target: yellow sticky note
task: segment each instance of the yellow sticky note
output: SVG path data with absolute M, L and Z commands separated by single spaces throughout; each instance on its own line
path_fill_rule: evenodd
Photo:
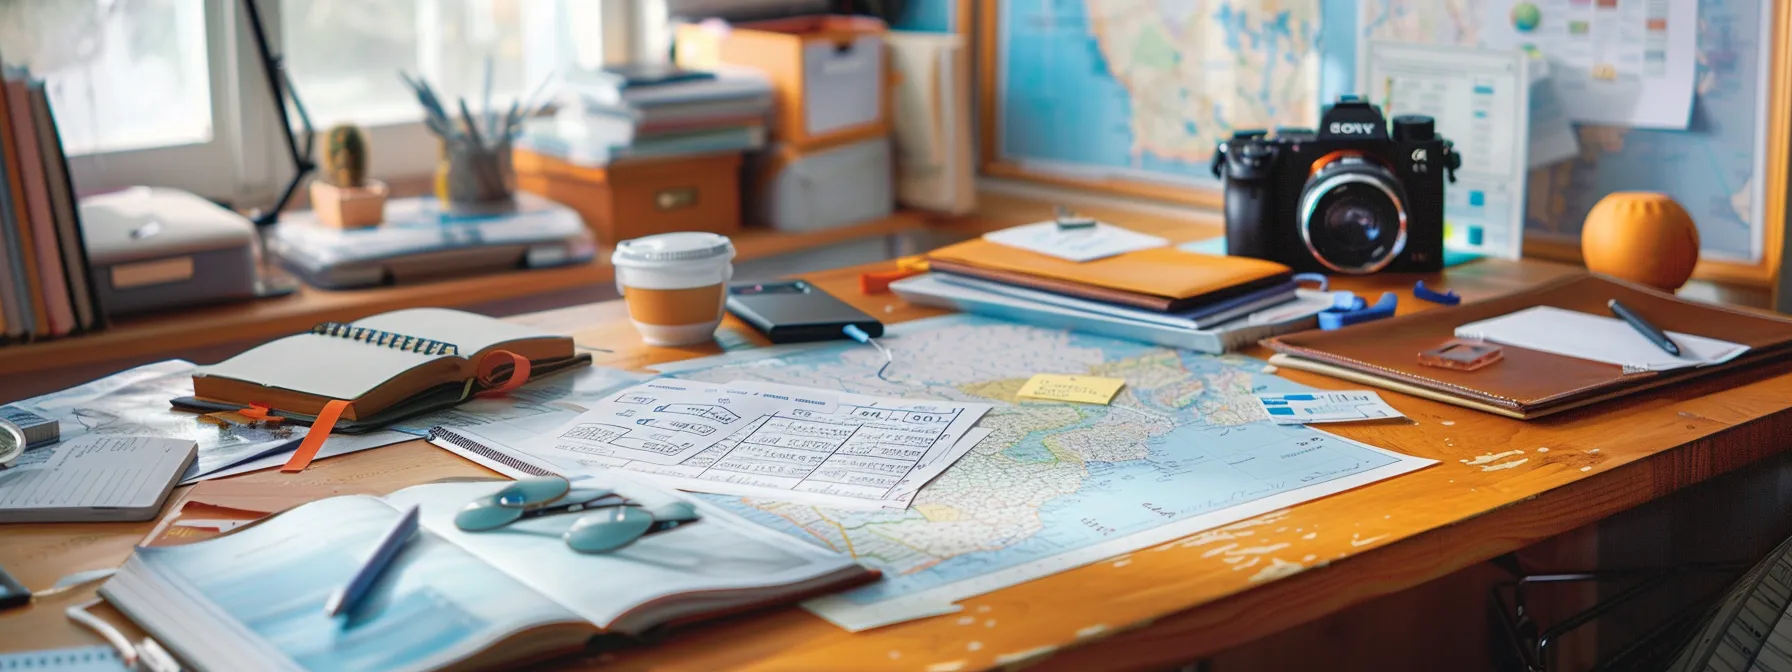
M 1125 383 L 1124 379 L 1060 374 L 1036 374 L 1018 392 L 1019 396 L 1043 399 L 1107 405 Z

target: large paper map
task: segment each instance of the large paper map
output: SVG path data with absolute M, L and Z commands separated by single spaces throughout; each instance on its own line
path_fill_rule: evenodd
M 1001 2 L 997 16 L 1000 157 L 1032 170 L 1088 177 L 1116 177 L 1150 181 L 1213 184 L 1208 164 L 1217 143 L 1239 129 L 1314 125 L 1319 111 L 1319 0 L 1049 0 L 1009 0 Z
M 1751 262 L 1761 259 L 1763 209 L 1760 182 L 1764 166 L 1765 60 L 1768 50 L 1763 33 L 1772 22 L 1761 17 L 1767 0 L 1699 0 L 1694 108 L 1687 130 L 1652 130 L 1590 125 L 1577 126 L 1582 153 L 1573 159 L 1531 172 L 1526 221 L 1529 230 L 1577 237 L 1587 213 L 1600 198 L 1615 191 L 1642 190 L 1668 192 L 1694 216 L 1705 256 Z M 1562 20 L 1558 2 L 1499 0 L 1360 0 L 1363 37 L 1426 43 L 1485 45 L 1494 28 L 1485 24 L 1492 15 L 1507 21 L 1537 23 Z M 1491 5 L 1510 6 L 1507 12 L 1487 12 Z
M 1299 426 L 1274 426 L 1253 399 L 1253 391 L 1298 391 L 1305 388 L 1262 371 L 1262 361 L 1236 356 L 1219 357 L 960 314 L 898 325 L 884 341 L 895 359 L 887 368 L 879 351 L 854 343 L 723 356 L 675 365 L 673 375 L 709 381 L 760 380 L 875 395 L 993 402 L 998 405 L 979 424 L 995 431 L 918 495 L 907 511 L 867 512 L 710 496 L 714 501 L 754 521 L 852 556 L 886 574 L 880 583 L 808 604 L 813 611 L 852 630 L 948 611 L 958 600 L 1423 467 L 1431 462 L 1373 448 Z M 1091 374 L 1125 379 L 1126 386 L 1109 406 L 1031 401 L 1017 403 L 1014 395 L 1029 377 L 1041 372 Z

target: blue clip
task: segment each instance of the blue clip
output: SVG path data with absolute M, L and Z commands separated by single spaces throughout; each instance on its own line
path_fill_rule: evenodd
M 1375 305 L 1358 308 L 1354 310 L 1329 310 L 1318 313 L 1319 325 L 1322 330 L 1335 330 L 1343 327 L 1393 316 L 1397 307 L 1397 295 L 1391 292 L 1384 292 Z
M 1452 306 L 1461 304 L 1461 297 L 1452 290 L 1446 290 L 1440 293 L 1427 287 L 1422 279 L 1414 285 L 1413 293 L 1416 298 L 1439 304 Z

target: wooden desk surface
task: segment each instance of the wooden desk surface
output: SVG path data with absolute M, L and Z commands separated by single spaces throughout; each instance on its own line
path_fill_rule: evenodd
M 1064 669 L 1148 668 L 1188 661 L 1430 580 L 1611 515 L 1778 451 L 1792 424 L 1792 364 L 1699 381 L 1526 423 L 1392 393 L 1383 394 L 1414 423 L 1330 428 L 1353 439 L 1441 462 L 1435 467 L 965 601 L 961 613 L 848 634 L 794 607 L 753 614 L 677 632 L 666 642 L 584 661 L 591 666 L 621 669 L 860 669 L 959 670 L 1023 662 Z M 42 588 L 69 572 L 118 564 L 151 524 L 0 525 L 0 563 L 28 586 Z M 301 476 L 264 472 L 237 477 L 251 481 L 300 478 L 394 488 L 442 477 L 487 473 L 419 441 L 321 462 Z M 522 316 L 516 320 L 570 331 L 584 345 L 615 350 L 597 363 L 630 367 L 715 353 L 716 346 L 676 349 L 643 347 L 616 302 Z M 0 615 L 0 651 L 98 642 L 66 621 L 61 610 L 91 590 Z M 1557 277 L 1575 269 L 1542 262 L 1482 261 L 1445 272 L 1438 283 L 1475 300 Z M 938 314 L 888 296 L 862 296 L 854 285 L 860 268 L 812 275 L 810 280 L 890 322 Z M 1401 291 L 1403 312 L 1432 308 L 1408 295 L 1414 276 L 1380 276 L 1337 283 L 1355 291 Z M 1495 471 L 1465 463 L 1478 456 L 1522 449 L 1525 462 Z M 1283 371 L 1297 382 L 1334 389 L 1349 386 L 1320 376 Z M 1224 561 L 1240 554 L 1259 560 L 1246 567 Z

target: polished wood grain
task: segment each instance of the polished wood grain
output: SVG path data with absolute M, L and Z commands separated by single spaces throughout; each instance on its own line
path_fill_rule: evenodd
M 962 602 L 964 612 L 849 635 L 794 607 L 758 613 L 675 632 L 662 644 L 613 652 L 581 662 L 612 669 L 968 669 L 1035 663 L 1051 669 L 1147 669 L 1205 656 L 1445 576 L 1547 537 L 1566 532 L 1780 451 L 1792 429 L 1792 365 L 1776 364 L 1525 423 L 1391 393 L 1384 396 L 1412 419 L 1411 423 L 1335 427 L 1344 436 L 1440 462 L 1424 470 Z M 31 587 L 44 587 L 68 572 L 117 564 L 150 526 L 138 524 L 0 526 L 0 563 Z M 416 442 L 324 461 L 297 477 L 265 472 L 240 476 L 249 481 L 301 478 L 399 487 L 443 477 L 486 474 L 482 469 Z M 603 303 L 514 318 L 572 334 L 606 365 L 632 367 L 716 353 L 720 347 L 658 348 L 644 346 L 626 322 L 621 303 Z M 1519 289 L 1575 271 L 1570 267 L 1540 262 L 1481 261 L 1425 278 L 1473 300 Z M 97 641 L 66 623 L 60 611 L 78 594 L 0 616 L 0 650 Z M 864 296 L 856 291 L 856 275 L 877 265 L 809 276 L 821 287 L 892 323 L 939 314 L 889 296 Z M 1416 276 L 1389 276 L 1339 281 L 1356 292 L 1400 291 L 1403 312 L 1432 308 L 1406 294 Z M 1318 387 L 1341 388 L 1340 382 L 1299 372 L 1284 375 Z M 1466 464 L 1478 456 L 1522 450 L 1487 466 Z M 725 326 L 752 342 L 763 342 L 731 319 Z
M 387 311 L 420 306 L 457 307 L 539 295 L 614 281 L 614 273 L 608 262 L 609 249 L 600 249 L 596 262 L 555 269 L 523 270 L 414 284 L 341 291 L 302 288 L 292 296 L 117 319 L 110 329 L 88 335 L 0 348 L 0 381 L 6 376 L 128 358 L 138 358 L 176 350 L 251 340 L 261 340 L 301 331 L 324 321 L 348 321 Z M 856 240 L 918 231 L 929 225 L 930 216 L 903 211 L 891 217 L 834 229 L 796 234 L 753 228 L 733 236 L 739 260 L 761 259 Z

